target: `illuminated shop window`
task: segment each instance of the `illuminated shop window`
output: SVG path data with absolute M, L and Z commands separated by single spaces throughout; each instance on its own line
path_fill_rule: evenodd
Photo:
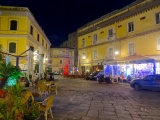
M 10 30 L 17 30 L 17 21 L 16 20 L 12 20 L 11 22 L 10 20 Z

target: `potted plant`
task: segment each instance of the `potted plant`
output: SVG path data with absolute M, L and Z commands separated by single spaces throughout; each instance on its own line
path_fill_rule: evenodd
M 31 103 L 31 106 L 27 109 L 25 110 L 24 117 L 25 120 L 38 120 L 40 116 L 39 103 L 34 102 L 36 103 Z
M 27 105 L 25 104 L 23 104 L 24 94 L 23 95 L 23 90 L 24 86 L 21 85 L 19 81 L 17 81 L 17 84 L 13 86 L 8 87 L 8 91 L 6 92 L 8 92 L 4 102 L 0 102 L 0 120 L 25 120 L 23 119 L 28 120 L 35 120 L 40 116 L 39 105 L 38 103 L 31 103 L 29 108 L 25 106 Z
M 1 84 L 0 85 L 0 89 L 4 87 L 5 86 L 7 81 L 9 77 L 16 75 L 17 77 L 20 73 L 21 74 L 19 69 L 10 62 L 6 65 L 6 62 L 4 61 L 0 61 L 0 74 L 2 77 Z
M 0 102 L 0 119 L 3 120 L 23 120 L 24 113 L 24 109 L 25 107 L 22 103 L 23 93 L 22 95 L 23 86 L 20 85 L 20 82 L 17 82 L 17 84 L 13 86 L 9 87 L 7 92 L 8 92 L 4 102 Z

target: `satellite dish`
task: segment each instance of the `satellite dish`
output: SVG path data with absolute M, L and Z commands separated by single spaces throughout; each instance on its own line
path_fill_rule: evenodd
M 0 15 L 2 15 L 2 12 L 0 10 Z

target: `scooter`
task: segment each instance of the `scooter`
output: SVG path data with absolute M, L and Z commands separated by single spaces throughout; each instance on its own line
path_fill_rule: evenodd
M 111 81 L 109 77 L 104 78 L 104 75 L 102 74 L 97 77 L 97 81 L 100 83 L 104 82 L 109 83 L 111 83 Z

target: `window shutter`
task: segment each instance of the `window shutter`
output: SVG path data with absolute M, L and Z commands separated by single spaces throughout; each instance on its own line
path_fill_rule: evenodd
M 160 50 L 160 37 L 158 38 L 157 39 L 157 50 Z

